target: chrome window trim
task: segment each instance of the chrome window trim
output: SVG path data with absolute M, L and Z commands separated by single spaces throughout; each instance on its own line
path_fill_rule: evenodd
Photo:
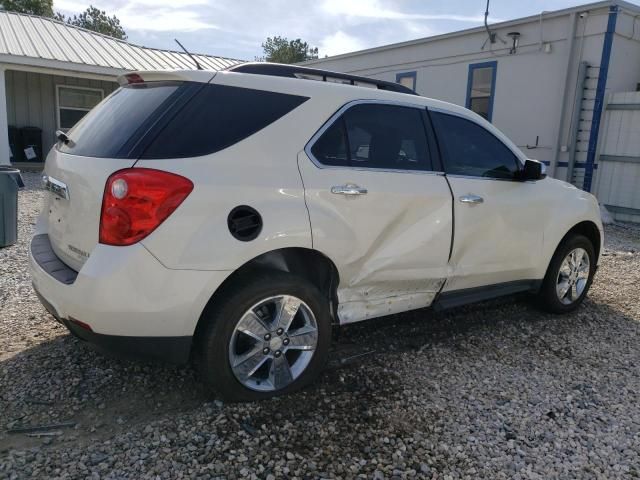
M 449 178 L 456 178 L 469 179 L 478 180 L 497 181 L 501 181 L 521 183 L 526 183 L 521 180 L 515 178 L 509 179 L 511 178 L 488 177 L 468 175 L 456 174 L 445 174 Z
M 502 181 L 521 183 L 536 183 L 545 179 L 546 177 L 535 180 L 533 179 L 525 180 L 521 180 L 516 178 L 512 179 L 507 178 L 487 177 L 467 175 L 457 174 L 445 174 L 444 175 L 449 178 L 457 178 L 479 180 Z
M 322 163 L 312 154 L 311 150 L 314 145 L 327 129 L 331 127 L 346 111 L 354 106 L 362 104 L 379 104 L 413 108 L 426 112 L 427 106 L 414 103 L 388 100 L 370 99 L 359 99 L 348 102 L 338 109 L 322 126 L 311 138 L 304 147 L 304 151 L 313 164 L 320 169 L 332 169 L 356 171 L 365 171 L 395 173 L 433 175 L 444 176 L 446 172 L 430 170 L 398 169 L 388 169 L 367 167 L 347 166 L 338 166 L 326 165 Z

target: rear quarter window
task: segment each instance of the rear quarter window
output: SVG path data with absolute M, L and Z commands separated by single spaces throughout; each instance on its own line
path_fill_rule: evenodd
M 205 87 L 169 120 L 142 154 L 143 159 L 175 158 L 200 156 L 216 152 L 228 147 L 248 137 L 276 121 L 306 101 L 307 97 L 236 87 L 210 84 Z

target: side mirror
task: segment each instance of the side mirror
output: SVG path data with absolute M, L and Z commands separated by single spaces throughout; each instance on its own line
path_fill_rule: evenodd
M 523 169 L 519 172 L 519 176 L 520 180 L 524 181 L 533 180 L 540 180 L 546 178 L 546 168 L 545 164 L 537 160 L 527 159 L 525 162 Z

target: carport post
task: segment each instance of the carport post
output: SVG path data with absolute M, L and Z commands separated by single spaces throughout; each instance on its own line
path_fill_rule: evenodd
M 5 164 L 10 164 L 11 153 L 9 144 L 8 123 L 7 101 L 6 97 L 5 66 L 0 64 L 0 165 Z

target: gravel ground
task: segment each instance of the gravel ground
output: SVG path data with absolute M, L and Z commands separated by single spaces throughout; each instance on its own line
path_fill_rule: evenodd
M 27 174 L 28 189 L 20 194 L 20 244 L 0 251 L 0 478 L 422 478 L 457 479 L 640 478 L 640 298 L 640 227 L 626 224 L 608 227 L 605 254 L 588 300 L 576 313 L 564 317 L 540 313 L 524 298 L 503 299 L 440 314 L 422 310 L 346 327 L 335 347 L 332 364 L 313 386 L 295 395 L 255 404 L 225 404 L 207 397 L 198 386 L 193 370 L 122 361 L 100 355 L 68 335 L 41 307 L 31 289 L 27 265 L 27 244 L 43 193 L 37 189 L 38 175 Z M 71 423 L 53 430 L 60 435 L 35 437 L 7 432 L 16 427 L 58 424 Z

